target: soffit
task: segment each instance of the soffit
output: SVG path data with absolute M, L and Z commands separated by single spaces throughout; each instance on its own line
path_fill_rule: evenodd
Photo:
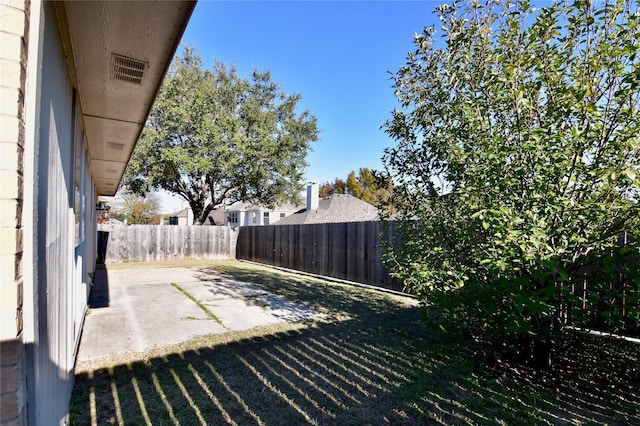
M 115 194 L 131 155 L 183 33 L 195 5 L 192 1 L 66 1 L 55 4 L 70 72 L 75 84 L 85 126 L 85 135 L 91 167 L 98 195 L 111 196 Z

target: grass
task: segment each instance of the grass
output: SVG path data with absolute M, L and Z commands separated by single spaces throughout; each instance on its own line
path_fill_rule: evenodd
M 203 276 L 214 271 L 251 283 L 280 296 L 326 314 L 322 319 L 202 337 L 174 346 L 112 359 L 109 363 L 78 372 L 70 406 L 70 424 L 262 424 L 266 425 L 301 424 L 506 424 L 640 424 L 640 381 L 637 376 L 638 347 L 624 343 L 586 338 L 575 342 L 557 354 L 558 369 L 544 375 L 504 361 L 498 362 L 465 339 L 437 334 L 426 328 L 421 319 L 424 309 L 408 298 L 237 262 L 187 261 L 114 265 L 114 269 L 174 266 L 199 268 Z
M 215 321 L 221 325 L 223 325 L 222 321 L 214 314 L 200 301 L 194 297 L 184 289 L 176 283 L 171 282 L 171 285 L 183 294 L 192 301 L 211 319 Z

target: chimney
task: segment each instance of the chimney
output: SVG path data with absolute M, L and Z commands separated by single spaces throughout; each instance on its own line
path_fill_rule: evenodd
M 310 182 L 307 186 L 307 211 L 318 208 L 319 203 L 319 188 L 318 183 L 314 182 Z

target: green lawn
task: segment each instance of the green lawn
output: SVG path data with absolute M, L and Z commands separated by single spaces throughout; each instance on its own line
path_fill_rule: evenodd
M 240 425 L 347 424 L 640 424 L 640 378 L 637 373 L 639 346 L 620 342 L 585 339 L 575 343 L 557 355 L 555 371 L 542 375 L 521 366 L 500 362 L 464 339 L 440 335 L 426 329 L 421 320 L 422 308 L 409 299 L 380 292 L 288 273 L 239 262 L 198 261 L 191 261 L 113 265 L 108 268 L 137 268 L 165 266 L 188 266 L 214 270 L 257 285 L 276 294 L 325 313 L 324 319 L 298 324 L 287 324 L 206 337 L 139 356 L 121 357 L 91 370 L 78 371 L 70 407 L 70 424 L 154 424 L 211 425 L 227 423 Z

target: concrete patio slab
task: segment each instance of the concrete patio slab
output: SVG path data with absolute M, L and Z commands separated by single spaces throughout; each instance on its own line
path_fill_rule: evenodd
M 102 270 L 96 271 L 90 303 L 90 310 L 85 319 L 83 333 L 77 358 L 78 363 L 89 362 L 103 357 L 132 352 L 141 352 L 152 348 L 181 343 L 198 336 L 241 330 L 284 322 L 302 321 L 319 315 L 317 312 L 277 296 L 248 283 L 224 277 L 212 271 L 204 273 L 196 268 L 158 268 L 156 269 Z M 201 308 L 197 302 L 206 307 L 214 317 Z
M 251 298 L 266 294 L 267 292 L 254 285 L 230 279 L 218 278 L 212 281 L 210 276 L 202 280 L 193 282 L 183 282 L 180 284 L 183 288 L 188 289 L 189 293 L 200 300 L 212 300 L 224 298 Z
M 251 328 L 259 326 L 275 324 L 281 321 L 261 307 L 254 304 L 249 300 L 227 298 L 208 302 L 206 305 L 222 322 L 226 326 L 231 330 L 237 331 Z M 238 312 L 243 312 L 243 315 L 238 315 Z

